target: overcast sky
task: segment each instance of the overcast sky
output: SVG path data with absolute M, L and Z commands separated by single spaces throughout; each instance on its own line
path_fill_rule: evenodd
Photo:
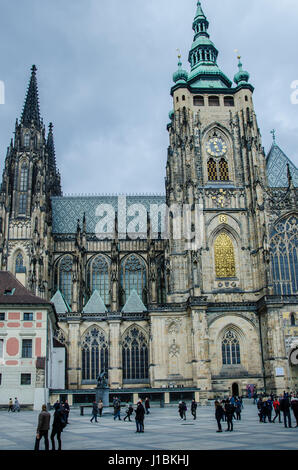
M 61 173 L 64 193 L 163 193 L 168 140 L 166 126 L 169 121 L 168 114 L 173 107 L 170 94 L 173 73 L 177 68 L 177 48 L 181 49 L 184 66 L 188 68 L 187 60 L 193 37 L 192 24 L 196 9 L 197 0 L 0 0 L 0 78 L 5 84 L 5 105 L 0 105 L 0 167 L 1 175 L 8 145 L 13 134 L 15 119 L 21 115 L 32 64 L 37 66 L 41 114 L 46 124 L 53 121 L 57 162 Z M 298 80 L 297 41 L 298 0 L 202 0 L 202 5 L 210 23 L 209 33 L 219 52 L 218 65 L 232 79 L 237 71 L 236 48 L 241 52 L 244 69 L 249 71 L 251 83 L 255 86 L 254 101 L 265 150 L 269 151 L 272 142 L 271 129 L 276 128 L 277 143 L 294 163 L 298 166 L 298 106 L 291 103 L 291 82 Z

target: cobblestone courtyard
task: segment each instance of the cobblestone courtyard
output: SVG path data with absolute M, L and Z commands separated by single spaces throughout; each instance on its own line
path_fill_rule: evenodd
M 244 408 L 241 421 L 234 421 L 234 433 L 216 433 L 216 423 L 212 406 L 198 408 L 198 419 L 194 421 L 188 410 L 187 415 L 187 421 L 180 421 L 176 407 L 161 408 L 151 408 L 151 414 L 145 418 L 145 434 L 135 434 L 135 422 L 114 421 L 112 414 L 106 412 L 102 418 L 98 418 L 99 423 L 90 423 L 90 410 L 85 410 L 85 416 L 80 416 L 79 409 L 71 409 L 69 424 L 62 434 L 62 450 L 98 450 L 102 449 L 113 450 L 229 450 L 298 450 L 298 428 L 285 429 L 283 424 L 275 423 L 262 424 L 258 422 L 257 411 L 255 406 L 249 403 Z M 37 411 L 22 411 L 18 413 L 10 413 L 1 410 L 0 415 L 1 424 L 0 433 L 0 450 L 33 450 L 38 415 Z M 292 414 L 292 425 L 296 424 Z M 44 449 L 43 440 L 40 449 Z M 223 422 L 223 431 L 226 427 Z

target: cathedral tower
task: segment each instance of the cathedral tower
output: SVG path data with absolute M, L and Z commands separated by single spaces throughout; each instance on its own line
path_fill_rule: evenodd
M 0 197 L 0 218 L 1 222 L 0 235 L 1 252 L 0 257 L 0 269 L 7 269 L 17 276 L 23 284 L 39 295 L 47 297 L 48 273 L 49 236 L 51 231 L 51 203 L 50 199 L 52 195 L 61 195 L 60 176 L 56 166 L 53 133 L 53 126 L 50 124 L 47 138 L 45 127 L 40 116 L 36 70 L 35 64 L 31 69 L 31 76 L 20 121 L 16 120 L 14 136 L 8 148 L 3 174 Z

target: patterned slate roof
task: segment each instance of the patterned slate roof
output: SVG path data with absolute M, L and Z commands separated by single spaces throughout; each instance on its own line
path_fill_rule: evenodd
M 268 182 L 269 186 L 274 188 L 281 187 L 288 187 L 287 164 L 289 164 L 294 186 L 298 188 L 298 170 L 295 166 L 291 161 L 280 148 L 280 147 L 275 144 L 273 144 L 267 157 L 267 170 Z
M 110 204 L 119 215 L 125 210 L 121 204 L 121 198 L 124 196 L 64 196 L 62 197 L 52 197 L 53 225 L 53 234 L 71 234 L 76 233 L 78 219 L 82 222 L 85 212 L 86 216 L 87 233 L 94 234 L 96 230 L 96 226 L 102 217 L 96 215 L 96 211 L 99 206 L 105 204 Z M 150 213 L 150 206 L 165 204 L 166 201 L 165 196 L 143 196 L 126 196 L 127 211 L 134 204 L 142 204 L 148 213 Z M 161 227 L 161 221 L 159 216 L 159 227 L 152 228 L 158 232 Z M 135 217 L 127 216 L 127 224 Z M 139 231 L 144 231 L 141 226 Z M 146 232 L 147 227 L 144 227 Z
M 106 313 L 107 309 L 101 297 L 99 292 L 95 289 L 89 300 L 85 306 L 83 310 L 83 313 L 90 314 L 95 314 Z
M 133 290 L 122 310 L 122 313 L 142 313 L 147 311 L 146 307 L 145 306 L 139 296 L 135 290 Z

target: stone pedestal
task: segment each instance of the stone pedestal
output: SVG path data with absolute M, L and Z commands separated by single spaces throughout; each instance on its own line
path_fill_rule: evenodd
M 109 407 L 109 388 L 96 388 L 96 400 L 98 404 L 99 400 L 102 400 L 104 407 Z

